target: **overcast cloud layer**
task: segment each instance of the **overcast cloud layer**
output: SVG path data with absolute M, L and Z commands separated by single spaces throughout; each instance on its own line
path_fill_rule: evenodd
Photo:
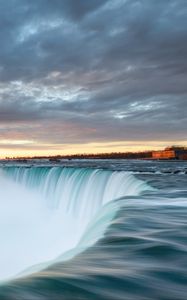
M 57 145 L 129 141 L 167 141 L 187 141 L 187 4 L 187 0 L 51 0 L 11 0 L 7 1 L 1 0 L 0 5 L 0 137 L 3 147 L 9 147 L 9 140 L 16 148 L 22 140 L 27 149 L 31 142 L 37 143 L 35 147 L 43 148 L 45 144 Z

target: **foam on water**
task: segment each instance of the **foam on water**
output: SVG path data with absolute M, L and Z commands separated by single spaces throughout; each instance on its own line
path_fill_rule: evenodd
M 18 167 L 8 167 L 1 170 L 0 177 L 0 240 L 1 244 L 0 251 L 0 280 L 10 279 L 26 269 L 28 273 L 43 268 L 55 261 L 67 259 L 77 254 L 82 249 L 89 246 L 102 237 L 116 210 L 116 206 L 107 204 L 113 200 L 129 195 L 137 195 L 150 188 L 145 183 L 137 179 L 131 174 L 124 172 L 117 172 L 79 168 L 43 167 L 34 167 L 30 168 Z M 67 250 L 72 250 L 67 254 Z

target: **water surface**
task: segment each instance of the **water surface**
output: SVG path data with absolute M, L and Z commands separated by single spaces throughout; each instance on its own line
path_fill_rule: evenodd
M 187 162 L 173 161 L 160 162 L 115 160 L 80 161 L 64 161 L 59 164 L 51 165 L 42 162 L 30 165 L 11 165 L 1 166 L 0 182 L 0 227 L 1 245 L 0 300 L 23 299 L 34 300 L 53 299 L 125 299 L 129 300 L 144 299 L 186 300 L 187 288 L 187 177 Z

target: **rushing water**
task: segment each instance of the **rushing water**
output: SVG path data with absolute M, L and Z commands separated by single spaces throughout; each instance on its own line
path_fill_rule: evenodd
M 1 167 L 0 180 L 0 300 L 22 299 L 26 300 L 93 299 L 143 299 L 183 300 L 187 298 L 187 232 L 187 162 L 156 162 L 130 161 L 117 160 L 99 161 L 65 161 L 57 165 L 35 164 L 31 166 L 6 165 Z

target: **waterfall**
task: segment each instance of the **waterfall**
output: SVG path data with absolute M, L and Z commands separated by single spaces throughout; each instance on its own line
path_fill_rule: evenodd
M 146 183 L 136 178 L 131 174 L 124 172 L 85 168 L 49 167 L 5 167 L 1 169 L 0 178 L 0 238 L 2 246 L 0 250 L 0 264 L 2 268 L 0 271 L 0 280 L 15 277 L 19 272 L 37 265 L 44 267 L 59 259 L 66 258 L 70 258 L 84 248 L 94 243 L 102 237 L 107 227 L 115 214 L 117 207 L 112 200 L 131 195 L 137 195 L 146 190 L 149 189 Z M 68 250 L 71 254 L 67 255 Z

